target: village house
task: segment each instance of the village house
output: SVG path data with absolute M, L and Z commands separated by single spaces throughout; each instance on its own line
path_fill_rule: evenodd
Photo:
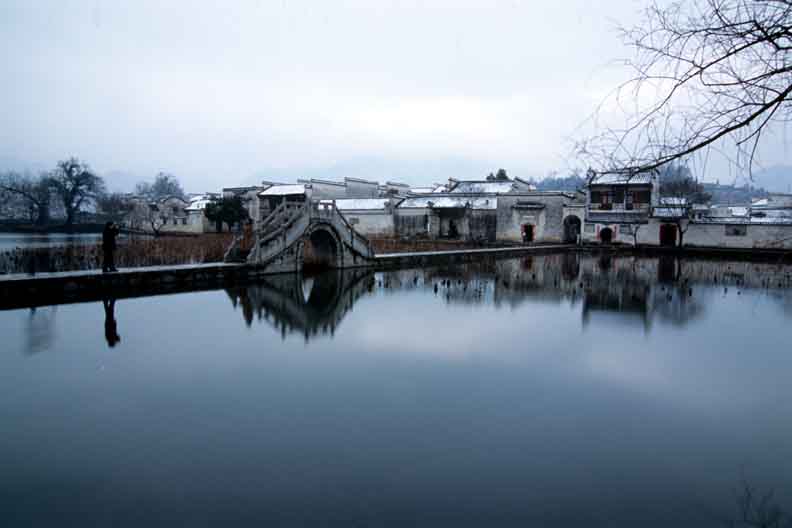
M 497 232 L 497 213 L 498 195 L 492 194 L 433 193 L 429 195 L 412 196 L 401 201 L 394 212 L 395 235 L 403 237 L 415 237 L 457 239 L 472 241 L 495 241 Z
M 218 197 L 214 192 L 198 195 L 191 195 L 187 200 L 177 196 L 171 196 L 155 200 L 144 197 L 131 197 L 132 206 L 121 222 L 124 227 L 128 229 L 158 234 L 190 234 L 195 235 L 215 231 L 214 225 L 206 219 L 203 209 L 209 201 Z
M 660 197 L 656 176 L 646 174 L 631 176 L 616 174 L 603 174 L 592 177 L 586 189 L 585 218 L 582 242 L 606 244 L 618 243 L 635 245 L 743 248 L 792 248 L 792 195 L 773 194 L 752 204 L 710 205 L 689 203 L 684 197 Z
M 591 177 L 586 189 L 585 214 L 585 223 L 582 236 L 583 241 L 589 243 L 633 243 L 637 232 L 649 223 L 652 206 L 657 204 L 658 191 L 657 176 L 647 174 L 630 175 L 622 174 L 598 174 Z

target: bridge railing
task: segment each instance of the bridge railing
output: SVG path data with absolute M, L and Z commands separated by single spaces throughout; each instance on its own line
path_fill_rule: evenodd
M 300 212 L 304 209 L 305 205 L 304 203 L 282 202 L 263 220 L 258 230 L 259 236 L 263 235 L 276 230 L 293 215 Z
M 362 255 L 369 256 L 374 254 L 369 240 L 355 229 L 337 207 L 334 200 L 325 200 L 323 201 L 315 201 L 312 203 L 311 212 L 312 217 L 328 219 L 332 221 L 337 219 L 342 225 L 344 231 L 350 235 L 350 242 L 353 249 Z
M 259 233 L 259 245 L 263 245 L 274 239 L 278 238 L 291 228 L 295 223 L 303 217 L 307 206 L 304 204 L 299 207 L 285 208 L 281 218 L 282 222 L 278 223 L 275 223 L 272 230 L 263 234 Z

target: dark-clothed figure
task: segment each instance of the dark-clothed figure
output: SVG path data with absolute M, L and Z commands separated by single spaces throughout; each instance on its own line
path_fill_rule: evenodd
M 108 346 L 113 348 L 121 339 L 117 332 L 117 325 L 114 314 L 115 299 L 110 298 L 108 299 L 104 299 L 103 302 L 105 313 L 105 335 Z
M 104 228 L 102 239 L 103 261 L 103 272 L 113 272 L 117 271 L 114 260 L 114 254 L 116 247 L 116 238 L 119 233 L 119 228 L 112 222 L 107 222 Z

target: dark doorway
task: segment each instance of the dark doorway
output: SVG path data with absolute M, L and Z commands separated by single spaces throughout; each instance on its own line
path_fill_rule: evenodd
M 579 235 L 581 231 L 581 220 L 576 216 L 569 216 L 564 219 L 564 243 L 577 243 Z
M 304 269 L 308 269 L 317 270 L 337 267 L 338 255 L 339 248 L 334 237 L 327 230 L 319 229 L 312 232 L 303 249 L 303 265 Z
M 606 244 L 611 244 L 613 237 L 613 231 L 610 227 L 606 227 L 601 229 L 599 234 L 601 243 Z
M 534 241 L 534 226 L 531 224 L 522 224 L 522 233 L 523 243 L 530 243 Z
M 659 237 L 661 246 L 665 246 L 672 247 L 676 246 L 677 232 L 677 227 L 672 224 L 663 224 L 660 226 Z

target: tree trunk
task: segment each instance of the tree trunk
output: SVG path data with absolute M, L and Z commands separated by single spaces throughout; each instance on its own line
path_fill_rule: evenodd
M 73 208 L 67 208 L 66 211 L 66 221 L 65 225 L 67 229 L 67 230 L 71 230 L 72 227 L 74 223 L 74 220 L 75 212 Z
M 681 222 L 677 223 L 678 239 L 678 246 L 679 248 L 683 247 L 683 244 L 684 232 L 682 228 Z
M 36 208 L 36 219 L 35 223 L 40 226 L 44 226 L 50 223 L 50 211 L 48 205 L 38 205 Z

